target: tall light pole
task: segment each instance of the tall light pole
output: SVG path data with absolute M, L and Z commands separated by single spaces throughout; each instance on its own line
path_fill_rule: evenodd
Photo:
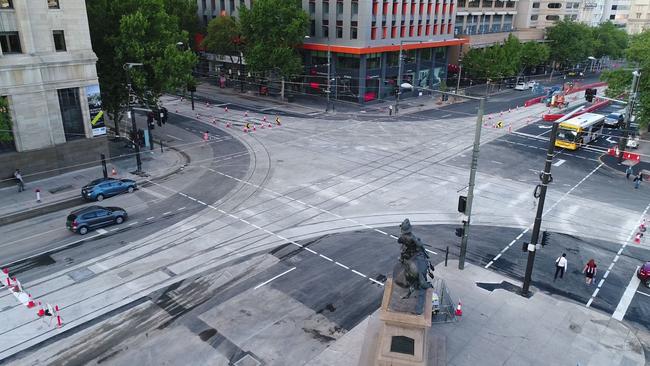
M 130 101 L 131 92 L 131 88 L 130 69 L 136 66 L 142 66 L 142 63 L 125 63 L 122 68 L 126 71 L 127 83 L 127 106 L 128 114 L 131 120 L 132 128 L 132 135 L 134 139 L 134 143 L 136 155 L 136 160 L 137 168 L 136 173 L 142 173 L 142 163 L 140 153 L 139 141 L 137 141 L 137 129 L 135 117 Z
M 627 106 L 625 128 L 623 132 L 623 138 L 619 140 L 619 153 L 618 162 L 622 163 L 623 159 L 624 151 L 627 146 L 632 115 L 636 100 L 636 95 L 638 91 L 640 73 L 637 69 L 633 73 L 633 77 L 631 90 Z
M 480 145 L 480 141 L 486 97 L 475 97 L 466 95 L 461 98 L 479 101 L 479 105 L 476 122 L 471 164 L 467 198 L 463 214 L 468 218 L 463 221 L 463 226 L 461 240 L 458 268 L 463 270 L 466 256 L 469 233 L 470 226 L 476 175 L 478 164 Z M 424 88 L 418 88 L 416 89 L 439 93 L 445 95 L 455 95 L 454 93 Z M 415 89 L 412 85 L 405 83 L 405 89 Z
M 395 109 L 395 114 L 397 117 L 399 110 L 399 104 L 401 92 L 402 74 L 402 59 L 403 57 L 402 52 L 403 40 L 400 40 L 399 48 L 398 63 L 398 70 L 397 87 L 397 91 Z

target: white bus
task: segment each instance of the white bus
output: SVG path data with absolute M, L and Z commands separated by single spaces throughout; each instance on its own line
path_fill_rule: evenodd
M 569 119 L 560 123 L 556 139 L 555 146 L 572 150 L 575 150 L 582 145 L 587 144 L 599 138 L 602 132 L 604 126 L 605 116 L 593 113 L 585 113 Z

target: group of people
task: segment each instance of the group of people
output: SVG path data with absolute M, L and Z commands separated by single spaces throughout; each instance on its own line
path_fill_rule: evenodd
M 596 276 L 597 270 L 597 266 L 594 259 L 590 259 L 584 267 L 582 271 L 585 275 L 585 284 L 589 285 L 593 284 L 594 277 Z M 566 253 L 564 253 L 556 259 L 556 269 L 554 277 L 554 282 L 558 276 L 562 279 L 568 264 L 566 257 Z
M 640 172 L 636 174 L 634 174 L 634 172 L 632 168 L 632 166 L 628 166 L 626 170 L 626 179 L 630 180 L 630 176 L 634 175 L 633 181 L 635 186 L 635 189 L 638 189 L 643 179 L 643 174 Z

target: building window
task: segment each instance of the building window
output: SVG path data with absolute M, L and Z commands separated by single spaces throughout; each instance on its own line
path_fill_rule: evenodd
M 315 37 L 316 27 L 316 21 L 313 19 L 311 19 L 310 22 L 310 35 L 311 37 Z
M 79 97 L 79 92 L 78 88 L 70 88 L 66 89 L 59 89 L 58 94 L 60 109 L 66 141 L 77 139 L 85 138 L 84 124 L 81 109 Z
M 230 6 L 230 11 L 231 13 L 235 11 L 236 11 L 235 4 L 235 0 L 230 0 L 229 4 Z
M 342 38 L 343 36 L 343 26 L 342 21 L 337 21 L 336 24 L 336 38 Z
M 615 14 L 613 14 L 609 16 L 610 21 L 611 20 L 615 20 Z
M 611 10 L 617 10 L 617 5 L 612 5 L 611 8 Z
M 351 39 L 357 39 L 358 37 L 358 28 L 356 27 L 351 27 L 351 31 L 350 36 Z
M 13 8 L 12 0 L 0 0 L 0 9 L 9 9 Z
M 225 0 L 220 0 L 220 11 L 223 12 L 225 11 Z
M 557 9 L 561 8 L 562 4 L 560 3 L 549 3 L 548 6 L 549 9 Z
M 10 54 L 21 53 L 20 39 L 19 38 L 18 32 L 0 32 L 0 47 L 4 54 Z
M 539 2 L 535 2 L 532 4 L 532 8 L 538 8 L 540 7 L 540 3 Z
M 547 15 L 545 19 L 548 21 L 558 21 L 560 19 L 559 15 Z
M 513 1 L 507 1 L 505 7 L 508 8 L 514 8 L 515 6 L 515 2 Z
M 323 1 L 322 6 L 322 10 L 323 16 L 329 16 L 329 2 L 327 1 Z
M 336 8 L 336 14 L 338 15 L 342 15 L 343 13 L 343 2 L 341 1 L 337 1 Z
M 353 0 L 351 4 L 351 14 L 353 17 L 358 15 L 358 1 Z
M 538 19 L 538 15 L 531 15 L 530 20 L 533 21 L 537 21 Z
M 310 1 L 309 4 L 309 15 L 314 16 L 315 14 L 315 8 L 316 6 L 315 1 Z
M 470 0 L 470 2 L 469 2 L 467 7 L 472 8 L 478 8 L 479 6 L 479 1 L 477 0 Z
M 323 21 L 322 19 L 322 29 L 323 37 L 325 38 L 329 38 L 329 21 L 324 19 Z
M 60 7 L 59 0 L 48 0 L 48 8 L 51 9 L 60 9 Z
M 466 5 L 466 0 L 458 0 L 457 3 L 458 7 L 465 7 Z
M 203 15 L 203 23 L 206 27 L 208 25 L 209 19 L 208 21 L 208 17 L 207 15 Z
M 497 0 L 495 3 L 495 8 L 503 8 L 505 3 L 503 1 L 499 0 Z
M 493 0 L 484 0 L 483 3 L 483 7 L 486 8 L 492 8 L 493 6 Z
M 66 51 L 66 45 L 65 41 L 64 32 L 63 30 L 54 30 L 53 32 L 53 36 L 55 49 L 57 52 L 61 52 Z

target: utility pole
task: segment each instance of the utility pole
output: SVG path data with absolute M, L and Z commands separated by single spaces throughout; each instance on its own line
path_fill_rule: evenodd
M 331 80 L 330 82 L 331 76 L 331 45 L 329 36 L 328 34 L 327 41 L 328 41 L 327 56 L 327 97 L 326 112 L 329 111 L 330 103 L 330 98 L 331 90 L 330 86 Z
M 476 121 L 475 135 L 474 139 L 472 157 L 468 189 L 466 208 L 465 212 L 468 219 L 463 221 L 463 234 L 461 240 L 458 268 L 463 270 L 466 256 L 468 236 L 471 218 L 471 214 L 476 175 L 478 163 L 481 133 L 484 110 L 485 98 L 481 98 L 479 102 L 479 108 Z
M 137 127 L 134 112 L 130 103 L 131 89 L 130 69 L 135 66 L 142 66 L 142 63 L 127 63 L 122 66 L 126 72 L 127 80 L 127 104 L 128 114 L 131 120 L 132 130 L 132 134 L 134 141 L 137 168 L 136 173 L 142 173 L 142 163 L 140 153 L 139 141 L 137 141 Z
M 634 70 L 633 75 L 632 86 L 627 106 L 625 128 L 623 132 L 623 138 L 619 140 L 619 153 L 618 160 L 619 164 L 623 162 L 623 157 L 625 149 L 627 146 L 632 115 L 636 100 L 636 96 L 638 89 L 640 74 L 639 70 Z
M 544 170 L 541 175 L 541 183 L 539 195 L 539 200 L 530 243 L 529 243 L 527 248 L 528 252 L 528 257 L 524 280 L 522 287 L 522 295 L 527 296 L 529 293 L 529 289 L 532 277 L 532 273 L 539 235 L 545 200 L 548 185 L 552 179 L 550 174 L 554 152 L 555 142 L 559 124 L 558 122 L 554 122 L 551 131 L 547 152 Z
M 459 70 L 457 84 L 455 94 L 458 95 L 459 91 L 460 84 L 462 72 L 462 64 L 459 59 Z
M 400 43 L 398 59 L 398 65 L 397 92 L 395 108 L 395 114 L 397 117 L 399 110 L 399 104 L 401 92 L 402 74 L 402 60 L 403 56 L 402 49 L 403 42 L 401 40 Z

